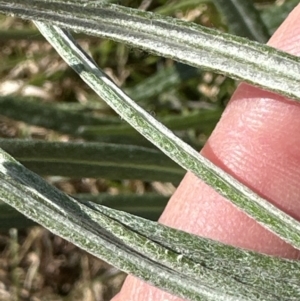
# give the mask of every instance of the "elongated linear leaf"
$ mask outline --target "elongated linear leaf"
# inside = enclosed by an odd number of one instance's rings
[[[89,114],[79,113],[60,109],[53,105],[40,102],[36,100],[32,100],[15,96],[0,96],[0,111],[2,115],[33,125],[44,127],[53,130],[73,135],[78,136],[78,129],[83,125],[99,125],[116,124],[121,123],[120,118],[116,117],[96,117]]]
[[[69,197],[52,187],[36,175],[25,168],[0,149],[0,200],[9,204],[30,218],[44,226],[54,233],[67,239],[82,248],[119,268],[161,288],[188,300],[215,301],[296,301],[299,297],[299,263],[270,257],[229,247],[218,243],[160,225],[156,224],[153,232],[153,223],[145,220],[90,203],[86,206]],[[217,253],[216,259],[221,258],[227,262],[231,258],[235,258],[226,271],[213,260]],[[253,272],[255,282],[244,281],[242,277],[250,274],[250,280]],[[177,245],[179,249],[183,247],[182,242],[186,243],[185,250],[186,255],[176,251]],[[256,267],[262,267],[266,273],[262,275],[260,269]],[[155,233],[159,234],[156,242],[152,237],[156,237]],[[158,241],[165,239],[165,244]],[[178,245],[178,237],[182,241]],[[289,277],[293,270],[293,276]],[[278,270],[274,271],[275,265]]]
[[[254,6],[253,0],[213,0],[218,9],[219,9],[226,19],[229,28],[231,33],[254,40],[262,43],[266,43],[270,37],[270,35],[267,28],[263,22],[259,13]]]
[[[127,194],[112,195],[103,193],[99,194],[99,195],[83,194],[74,195],[73,197],[83,203],[91,202],[103,205],[113,209],[120,210],[151,220],[156,221],[159,217],[167,203],[168,197],[156,194],[147,193],[143,195]],[[32,226],[35,223],[9,205],[0,201],[0,231],[5,231],[11,228],[16,228],[23,229],[28,226]]]
[[[204,130],[212,131],[221,116],[222,110],[218,109],[202,109],[197,112],[193,112],[188,114],[177,116],[167,116],[159,120],[166,126],[172,130],[185,130],[193,128],[199,128]],[[122,125],[115,124],[117,125],[97,126],[84,126],[80,127],[80,131],[86,136],[109,135],[123,134],[127,134],[135,132],[135,131],[130,125],[126,124],[120,124]]]
[[[270,5],[260,11],[258,11],[263,22],[267,28],[267,32],[273,33],[286,18],[291,11],[300,2],[297,0],[289,0],[279,5]],[[44,38],[38,31],[30,28],[31,29],[18,29],[0,30],[0,41],[15,40],[43,40]],[[166,14],[167,15],[183,9],[194,9],[198,7],[202,3],[213,3],[218,4],[218,0],[187,0],[185,1],[175,2],[171,5],[168,4],[162,5],[155,9],[155,12],[161,14]],[[86,38],[87,36],[83,34],[74,34],[75,38]],[[225,4],[229,2],[232,3],[233,0],[224,2]],[[233,33],[239,34],[233,30]],[[241,34],[242,37],[246,35]],[[231,25],[230,21],[228,25]],[[231,15],[235,16],[234,14]],[[259,41],[258,39],[255,40]]]
[[[129,145],[125,145],[101,143],[69,143],[37,141],[31,141],[12,139],[0,139],[0,147],[16,158],[27,167],[36,172],[43,175],[57,175],[71,177],[87,177],[117,179],[140,179],[148,181],[159,181],[179,183],[184,173],[182,169],[158,150]]]
[[[4,42],[7,41],[12,40],[16,41],[23,40],[29,41],[28,40],[34,41],[38,41],[45,40],[44,38],[37,30],[29,28],[30,29],[25,29],[21,28],[23,29],[10,29],[2,30],[0,28],[0,41]],[[75,34],[76,39],[77,38],[86,38],[88,37],[84,34],[79,33],[81,34]]]
[[[20,121],[22,121],[28,124],[42,127],[77,137],[81,137],[86,139],[99,141],[107,143],[113,143],[134,145],[138,145],[148,147],[154,147],[143,137],[137,134],[133,135],[125,135],[121,132],[114,135],[106,135],[106,133],[91,134],[85,133],[82,129],[86,126],[107,126],[110,124],[119,124],[121,129],[124,124],[124,121],[117,117],[96,117],[91,114],[85,114],[85,109],[81,105],[77,112],[65,106],[42,103],[36,100],[12,96],[0,96],[0,107],[1,115]]]
[[[300,223],[274,206],[264,199],[260,197],[248,188],[223,171],[186,144],[165,127],[154,119],[151,115],[146,112],[125,94],[99,69],[95,63],[74,41],[71,35],[67,32],[55,26],[49,26],[39,22],[35,22],[39,29],[48,40],[65,60],[100,97],[104,100],[124,119],[144,136],[185,169],[191,171],[209,185],[215,189],[218,193],[226,198],[262,225],[296,247],[300,249]]]
[[[144,100],[148,98],[152,98],[167,90],[171,89],[182,83],[185,80],[199,76],[201,72],[195,68],[186,65],[180,64],[174,64],[176,65],[161,70],[157,72],[157,73],[131,88],[125,89],[126,93],[137,101]]]
[[[157,227],[157,223],[150,222],[137,217],[138,222],[132,220],[132,215],[124,213],[120,214],[111,210],[93,203],[89,203],[88,206],[93,209],[105,214],[114,219],[119,221],[131,230],[146,236],[162,245],[188,257],[196,262],[201,262],[211,269],[228,275],[246,284],[254,284],[261,287],[263,291],[269,290],[275,295],[279,295],[283,297],[286,294],[292,298],[293,294],[297,295],[300,294],[298,287],[297,280],[300,275],[300,271],[298,271],[298,265],[300,265],[299,261],[281,261],[274,257],[263,255],[261,257],[252,251],[239,250],[229,246],[210,240],[199,238],[190,241],[184,232],[178,232],[177,230],[162,226]],[[164,229],[168,229],[168,237],[164,237]],[[277,278],[282,281],[280,285],[275,283]],[[243,266],[242,262],[247,264]],[[262,274],[267,277],[261,277]]]
[[[226,34],[191,23],[151,13],[99,2],[95,4],[91,3],[64,2],[63,0],[18,0],[6,1],[0,0],[0,12],[30,19],[49,22],[72,30],[115,40],[131,46],[140,48],[158,55],[164,56],[196,67],[200,67],[221,73],[233,78],[242,80],[295,99],[300,99],[300,93],[298,86],[300,79],[300,59],[296,57],[267,46],[239,37]]]
[[[0,201],[0,231],[6,231],[12,228],[23,229],[24,229],[35,224],[32,220],[28,218],[18,211],[9,205],[5,203]]]
[[[86,108],[81,105],[75,107],[73,111],[73,106],[69,107],[68,106],[44,104],[36,100],[11,96],[0,97],[0,107],[1,115],[32,125],[40,126],[49,129],[68,134],[77,137],[81,137],[90,140],[106,143],[133,145],[154,148],[152,144],[118,117],[95,117],[90,113],[83,113],[87,110],[89,112],[90,108]],[[162,118],[162,121],[175,130],[185,130],[189,128],[193,128],[198,124],[197,128],[209,134],[212,130],[218,119],[222,111],[216,108],[213,108],[193,113],[186,116],[174,116]],[[188,136],[184,134],[183,139],[191,144],[198,149],[202,148],[202,145],[193,141],[191,142]],[[203,120],[203,123],[197,122],[197,116]]]
[[[103,205],[113,209],[119,210],[135,215],[148,219],[156,221],[158,219],[167,203],[169,197],[153,193],[146,193],[142,195],[131,194],[133,193],[115,195],[103,194],[102,193],[98,195],[84,194],[78,194],[73,196],[84,204],[91,202],[97,204]]]
[[[0,105],[1,115],[33,125],[44,127],[56,131],[86,138],[100,139],[106,136],[116,135],[120,136],[122,135],[131,134],[136,132],[133,128],[122,122],[120,118],[114,117],[95,117],[91,114],[84,114],[84,106],[81,105],[77,113],[67,109],[67,106],[63,109],[55,105],[45,104],[35,100],[31,100],[13,96],[4,96],[0,98]],[[185,130],[191,128],[213,129],[221,115],[222,111],[216,107],[209,109],[204,109],[184,115],[176,116],[168,116],[160,119],[164,124],[174,130]],[[201,118],[201,124],[198,122]],[[154,86],[154,83],[149,85]],[[130,94],[135,95],[135,93]]]

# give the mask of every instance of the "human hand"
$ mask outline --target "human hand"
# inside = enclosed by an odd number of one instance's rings
[[[300,104],[290,101],[283,97],[246,84],[241,84],[235,92],[220,121],[201,153],[207,158],[250,188],[293,217],[300,220]],[[272,255],[295,259],[300,258],[300,252],[277,237],[240,211],[191,173],[187,174],[171,199],[161,218],[160,222],[169,226],[236,246],[254,250]],[[272,37],[268,44],[272,46],[295,55],[300,55],[300,6],[299,4]],[[182,300],[147,284],[129,275],[121,291],[112,301],[178,301]]]

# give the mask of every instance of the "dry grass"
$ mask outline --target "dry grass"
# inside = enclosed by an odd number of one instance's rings
[[[29,300],[33,301],[46,300],[74,300],[99,301],[110,300],[119,290],[124,279],[125,275],[102,261],[90,255],[71,244],[40,227],[33,227],[27,230],[18,232],[16,229],[11,229],[7,235],[4,234],[0,235],[0,301],[6,301]]]
[[[57,301],[68,300],[103,301],[110,300],[119,290],[124,279],[125,275],[99,259],[81,250],[72,244],[53,234],[41,227],[36,226],[31,228],[22,230],[11,229],[8,233],[0,233],[0,301],[33,301],[46,300]],[[12,95],[39,97],[41,101],[50,102],[63,101],[72,102],[80,100],[84,102],[88,97],[87,88],[56,54],[48,43],[36,36],[29,35],[19,39],[10,38],[0,42],[0,77],[0,95],[14,94]],[[0,137],[7,138],[23,138],[66,141],[74,138],[41,128],[32,126],[0,116]],[[51,183],[68,193],[81,192],[109,192],[110,188],[105,180],[83,179],[50,179]],[[34,30],[30,23],[10,18],[0,18],[2,30]]]

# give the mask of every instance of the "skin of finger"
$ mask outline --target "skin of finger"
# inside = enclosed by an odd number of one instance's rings
[[[300,220],[300,115],[300,105],[276,94],[264,91],[243,83],[238,88],[227,107],[219,123],[201,152],[207,158],[242,182],[285,212]],[[192,174],[188,172],[169,202],[159,222],[175,228],[221,241],[236,246],[254,250],[272,255],[295,259],[300,257],[300,253],[292,247],[265,229],[243,213]],[[179,298],[151,286],[129,275],[126,280],[120,293],[115,297],[113,301],[183,301]],[[273,36],[267,44],[295,55],[300,55],[300,4],[290,15]]]

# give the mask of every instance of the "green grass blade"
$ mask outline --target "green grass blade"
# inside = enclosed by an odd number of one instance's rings
[[[90,202],[103,205],[114,209],[119,210],[151,220],[156,221],[159,217],[167,203],[168,197],[152,193],[147,193],[143,195],[127,194],[112,195],[103,193],[98,195],[82,194],[72,196],[84,204]],[[0,201],[0,231],[6,231],[12,228],[24,229],[35,224],[32,220],[28,218],[7,204]]]
[[[98,195],[84,194],[78,194],[73,197],[85,204],[89,202],[106,206],[110,208],[123,211],[137,216],[155,221],[157,221],[162,212],[166,205],[169,198],[165,196],[152,193],[146,193],[142,195],[130,194],[125,194],[111,195],[102,193]]]
[[[192,172],[213,188],[220,194],[226,198],[253,218],[262,225],[296,247],[300,249],[300,223],[274,206],[264,199],[260,197],[252,191],[206,159],[177,137],[169,130],[147,113],[117,87],[98,67],[94,62],[74,41],[71,35],[67,32],[55,26],[49,26],[39,22],[35,22],[39,29],[42,33],[64,59],[100,97],[108,103],[120,116],[134,127],[139,132],[176,162],[184,168]]]
[[[270,257],[240,250],[217,243],[157,224],[155,228],[161,240],[164,236],[168,244],[175,246],[178,242],[178,237],[186,239],[186,251],[191,255],[195,250],[199,251],[195,257],[179,253],[172,248],[167,247],[151,238],[156,234],[151,227],[152,222],[132,216],[90,203],[86,206],[69,197],[51,186],[38,176],[25,168],[6,153],[0,150],[0,200],[7,203],[50,230],[96,256],[112,264],[118,268],[134,275],[150,283],[188,300],[207,301],[296,301],[299,297],[299,263]],[[239,258],[238,265],[236,261],[228,269],[226,273],[214,263],[214,255],[222,253],[227,261],[233,258]],[[263,264],[267,271],[276,265],[280,272],[266,275],[261,275],[260,269],[256,269],[256,262]],[[247,270],[256,275],[254,284],[242,281],[239,274]],[[294,270],[293,277],[277,278],[282,273],[289,273]],[[133,228],[139,228],[146,222],[145,231],[141,234]],[[130,228],[124,221],[124,216],[132,219]],[[145,233],[146,229],[151,229],[150,233]],[[281,286],[288,288],[282,292]],[[270,291],[270,287],[280,287]],[[196,243],[200,249],[194,249]],[[270,283],[263,287],[265,281]]]
[[[255,8],[252,0],[215,0],[213,1],[224,17],[231,33],[257,41],[262,43],[266,43],[270,37],[270,35],[267,28],[263,22],[260,14]]]
[[[76,136],[80,136],[79,130],[80,126],[85,125],[93,126],[98,125],[117,124],[122,122],[119,117],[96,117],[89,114],[85,114],[81,112],[75,112],[65,109],[61,109],[52,104],[43,103],[33,99],[23,98],[15,96],[0,96],[0,107],[1,115],[20,121],[22,121],[31,125],[35,125],[63,133],[70,134]]]
[[[16,158],[23,164],[38,174],[47,175],[57,175],[76,178],[81,177],[85,177],[117,179],[139,179],[147,181],[158,181],[179,183],[184,174],[184,170],[158,150],[136,146],[104,143],[75,143],[49,142],[33,140],[33,141],[10,139],[0,139],[0,147]]]
[[[115,40],[126,44],[132,47],[137,47],[161,56],[167,57],[196,67],[200,67],[220,73],[236,79],[243,80],[247,82],[284,95],[299,100],[300,96],[298,85],[300,78],[300,58],[285,53],[268,46],[256,43],[243,38],[226,34],[185,21],[120,6],[101,3],[93,4],[58,1],[32,0],[13,0],[8,2],[0,0],[0,12],[16,15],[23,18],[49,22],[72,30]]]
[[[29,29],[17,29],[1,30],[0,28],[0,41],[2,42],[6,42],[11,40],[18,41],[26,40],[26,41],[30,40],[31,41],[43,41],[45,40],[43,36],[35,29],[27,28]],[[75,34],[76,38],[86,38],[88,37],[84,34]]]
[[[48,104],[34,99],[30,99],[22,97],[10,96],[0,96],[0,107],[1,115],[32,125],[43,127],[52,130],[77,137],[81,137],[87,140],[93,140],[101,142],[110,143],[134,145],[138,145],[148,147],[154,147],[145,138],[131,130],[129,135],[125,134],[122,131],[123,126],[126,126],[119,117],[110,116],[96,117],[90,114],[90,109],[82,106],[83,105],[76,106],[76,110],[72,110],[73,106],[63,105]],[[115,133],[115,135],[107,135],[105,131],[100,131],[93,133],[93,131],[85,132],[84,129],[90,127],[99,126],[102,130],[102,127],[109,129],[113,124],[120,125],[116,128],[120,129],[120,133]],[[86,109],[89,113],[85,113]]]
[[[212,109],[202,109],[196,112],[189,113],[182,115],[173,115],[159,118],[162,123],[166,126],[172,130],[185,130],[199,128],[206,131],[211,132],[217,123],[220,118],[222,113],[221,109],[214,108]],[[117,124],[115,125],[93,126],[84,126],[80,127],[80,131],[84,136],[111,135],[128,134],[135,133],[134,128],[127,124],[123,124],[119,125]]]
[[[162,288],[164,288],[190,300],[200,300],[197,296],[204,288],[197,287],[193,280],[187,279],[182,281],[181,277],[171,269],[159,263],[154,263],[155,259],[151,260],[135,250],[125,245],[116,235],[120,234],[127,235],[128,231],[120,224],[115,228],[116,224],[112,220],[100,215],[56,190],[33,173],[27,170],[3,152],[1,150],[1,161],[0,176],[1,180],[0,199],[14,207],[30,218],[49,229],[54,233],[68,240],[94,255],[103,259],[112,264],[120,269],[133,274]],[[131,241],[137,241],[137,236],[131,232]],[[97,216],[102,218],[100,224],[93,219]],[[146,244],[147,239],[141,237]],[[212,300],[213,299],[205,298],[201,300]]]
[[[282,260],[275,257],[264,255],[249,251],[238,249],[212,240],[196,237],[191,241],[187,233],[163,226],[158,226],[157,223],[150,222],[140,218],[136,218],[133,222],[131,215],[124,212],[118,213],[107,208],[96,205],[90,202],[88,206],[120,222],[130,229],[155,241],[162,245],[188,257],[196,262],[201,262],[211,269],[231,276],[243,283],[254,284],[261,287],[262,291],[270,290],[274,295],[283,296],[288,296],[292,299],[300,294],[299,288],[297,282],[300,275],[300,271],[298,271],[299,261]],[[167,235],[165,235],[165,230],[167,230]]]
[[[173,88],[179,85],[185,80],[192,78],[199,77],[201,72],[201,71],[189,66],[181,64],[175,64],[175,65],[164,69],[158,72],[154,75],[148,78],[135,86],[131,88],[125,89],[126,93],[137,101],[153,98],[161,93],[165,91]]]
[[[32,125],[38,126],[53,130],[62,133],[91,140],[108,143],[135,145],[153,148],[153,145],[126,123],[118,117],[96,117],[92,115],[89,107],[78,104],[73,111],[73,106],[49,104],[33,99],[24,98],[13,96],[0,96],[0,107],[1,115]],[[193,128],[200,129],[207,134],[211,132],[221,115],[222,110],[218,108],[213,107],[209,109],[203,109],[190,113],[182,115],[173,115],[160,118],[161,121],[173,130],[185,130]],[[202,122],[199,123],[200,118]]]
[[[32,220],[28,218],[18,211],[9,205],[1,201],[0,202],[0,232],[5,231],[7,231],[12,228],[23,229],[24,229],[35,224]]]

